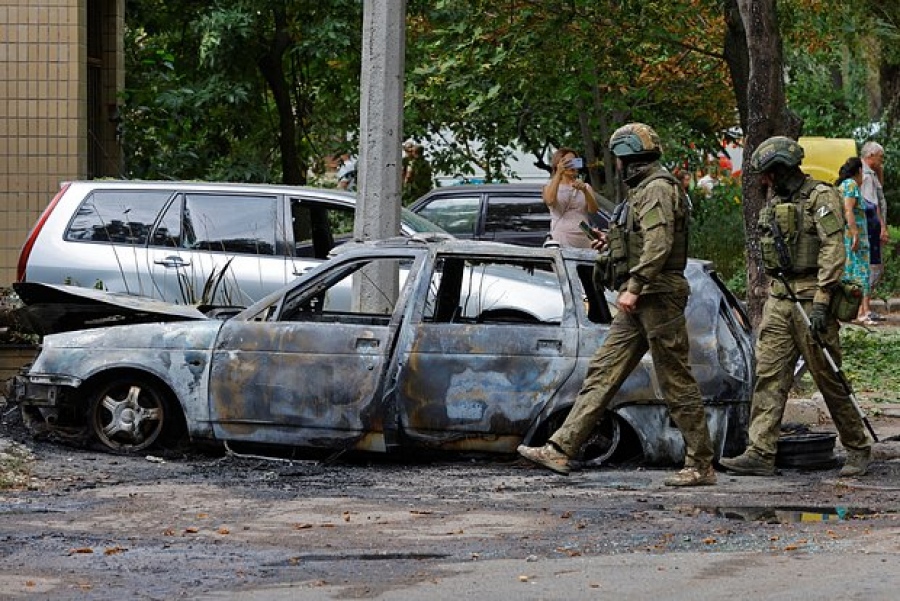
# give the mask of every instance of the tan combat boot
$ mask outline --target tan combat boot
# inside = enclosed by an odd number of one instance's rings
[[[667,486],[682,487],[712,485],[716,484],[717,480],[716,474],[711,465],[704,469],[700,469],[693,467],[686,467],[675,474],[665,479],[664,484]]]
[[[838,474],[843,477],[854,477],[866,475],[868,466],[871,460],[871,448],[863,450],[856,450],[848,449],[845,464]]]
[[[738,475],[747,475],[770,476],[775,474],[775,469],[774,462],[767,461],[752,453],[746,452],[741,455],[733,458],[720,458],[719,464],[731,473]]]
[[[568,456],[563,453],[549,442],[541,447],[530,447],[523,445],[518,446],[517,451],[521,456],[536,464],[563,475],[569,475],[571,469]]]

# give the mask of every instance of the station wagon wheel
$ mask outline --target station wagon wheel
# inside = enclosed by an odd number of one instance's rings
[[[90,427],[93,434],[102,445],[112,451],[122,453],[139,452],[152,446],[160,437],[166,425],[168,416],[165,398],[159,386],[142,378],[124,377],[100,385],[90,399]]]

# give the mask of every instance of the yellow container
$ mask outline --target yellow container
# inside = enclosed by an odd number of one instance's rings
[[[840,167],[845,163],[848,158],[858,156],[857,146],[855,140],[851,139],[816,137],[801,137],[797,140],[804,150],[805,157],[801,165],[801,169],[813,178],[832,184],[834,183],[838,176]]]

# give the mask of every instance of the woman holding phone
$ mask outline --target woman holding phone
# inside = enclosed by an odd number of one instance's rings
[[[583,167],[583,161],[573,149],[562,147],[555,152],[551,160],[552,174],[550,181],[543,187],[542,196],[551,214],[550,238],[561,246],[587,248],[591,248],[591,240],[582,230],[579,225],[582,221],[589,220],[589,215],[595,214],[599,208],[593,191],[590,185],[578,179],[579,170]]]

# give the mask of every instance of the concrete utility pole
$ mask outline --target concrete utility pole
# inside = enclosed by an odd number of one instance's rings
[[[366,240],[382,239],[400,234],[401,178],[401,147],[403,140],[403,109],[406,0],[364,0],[360,118],[359,190],[354,227],[354,238]],[[354,285],[354,298],[366,311],[382,313],[389,311],[397,297],[399,289],[395,270],[385,270],[381,273],[365,272],[378,286],[374,286],[364,278],[356,278]]]

